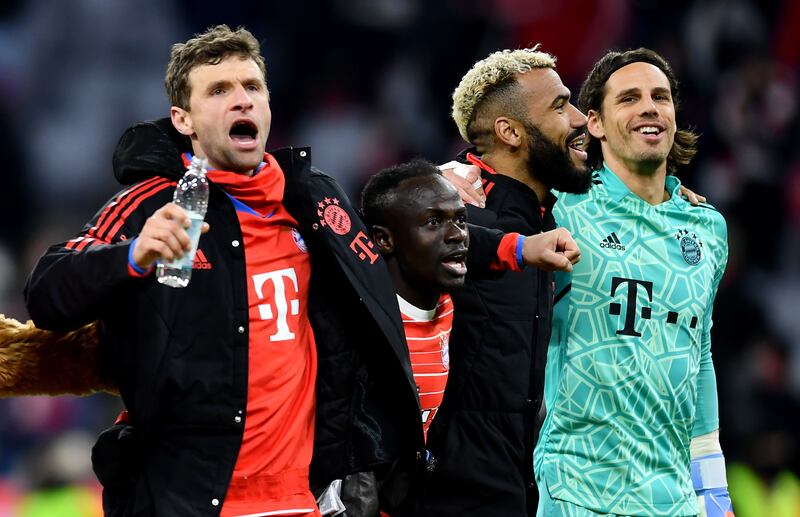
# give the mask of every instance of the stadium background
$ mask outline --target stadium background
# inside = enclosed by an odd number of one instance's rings
[[[26,320],[21,291],[26,275],[47,244],[70,237],[117,188],[111,172],[111,153],[122,130],[138,120],[164,116],[168,109],[162,82],[170,45],[214,24],[246,25],[264,45],[274,121],[268,146],[312,145],[316,165],[339,179],[354,198],[368,175],[384,166],[420,155],[442,163],[463,147],[449,115],[449,94],[472,63],[496,49],[536,44],[558,57],[558,71],[575,96],[591,64],[606,50],[649,46],[669,59],[683,85],[683,102],[678,121],[701,132],[700,155],[680,178],[715,204],[728,219],[731,257],[716,303],[713,352],[719,381],[722,438],[738,517],[800,515],[800,457],[797,418],[800,413],[800,130],[799,126],[800,2],[796,0],[751,1],[581,0],[352,0],[257,2],[166,0],[3,0],[0,11],[0,313]],[[116,398],[100,395],[82,399],[71,397],[0,400],[0,515],[94,515],[97,493],[89,465],[89,448],[97,432],[112,421],[120,407]],[[93,510],[74,509],[86,499]]]

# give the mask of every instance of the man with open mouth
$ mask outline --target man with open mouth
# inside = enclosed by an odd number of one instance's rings
[[[231,30],[222,24],[173,47],[165,81],[171,106],[169,119],[137,124],[123,133],[114,156],[115,176],[128,187],[112,198],[73,240],[51,246],[37,263],[26,284],[26,304],[34,322],[42,329],[69,332],[97,319],[100,323],[80,336],[99,339],[99,349],[87,357],[120,392],[128,414],[101,435],[92,453],[95,471],[104,486],[105,515],[234,516],[320,515],[314,495],[350,473],[370,471],[412,479],[428,465],[417,390],[391,276],[366,228],[335,181],[312,167],[309,148],[290,148],[264,153],[272,118],[265,69],[257,40],[246,29]],[[187,213],[171,201],[175,184],[194,154],[208,159],[210,195],[205,227],[198,245],[198,264],[187,287],[177,291],[154,281],[155,262],[182,256],[189,248]],[[530,256],[539,265],[568,270],[579,256],[566,231],[526,237],[483,231],[487,249],[510,256],[510,267]],[[436,250],[436,282],[464,277],[465,246],[448,242],[447,250]],[[381,484],[382,505],[388,510],[409,499],[408,482]],[[348,508],[348,515],[359,515],[358,508]]]
[[[463,290],[453,294],[455,314],[451,339],[450,378],[439,413],[428,434],[428,448],[436,459],[425,494],[421,515],[506,516],[520,516],[535,512],[536,498],[532,462],[537,426],[536,417],[541,405],[544,369],[552,308],[552,274],[532,266],[522,271],[468,276]],[[475,64],[465,75],[453,94],[453,117],[464,140],[475,146],[461,154],[461,161],[479,166],[486,198],[485,207],[467,206],[470,223],[528,235],[556,228],[551,209],[556,200],[550,189],[568,192],[586,192],[591,184],[584,150],[586,118],[570,102],[570,93],[555,70],[555,57],[534,48],[496,52]]]

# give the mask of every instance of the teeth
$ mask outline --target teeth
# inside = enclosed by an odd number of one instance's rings
[[[638,129],[639,132],[643,134],[658,134],[660,131],[657,127],[647,126]]]
[[[582,148],[584,141],[583,137],[580,137],[570,142],[569,146],[573,148],[578,149]]]

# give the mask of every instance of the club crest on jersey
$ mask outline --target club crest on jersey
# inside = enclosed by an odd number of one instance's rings
[[[441,346],[442,364],[445,369],[449,369],[449,335],[441,335]]]
[[[679,242],[681,252],[684,259],[688,264],[693,266],[698,264],[702,258],[702,253],[703,243],[695,233],[685,229],[681,229],[676,232],[675,237]]]
[[[322,227],[328,226],[332,231],[338,235],[345,235],[351,230],[351,221],[349,216],[345,210],[339,206],[340,202],[337,198],[331,198],[327,197],[317,203],[318,207],[317,213]]]
[[[304,253],[308,253],[308,249],[306,244],[303,238],[297,228],[291,227],[291,235],[294,242],[300,251]]]

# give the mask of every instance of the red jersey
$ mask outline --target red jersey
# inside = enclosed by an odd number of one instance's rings
[[[248,393],[243,440],[221,513],[222,517],[237,516],[319,515],[315,499],[309,489],[308,477],[313,445],[316,362],[316,347],[307,314],[307,300],[311,268],[307,250],[294,220],[282,204],[285,180],[282,170],[272,156],[266,154],[264,163],[253,177],[222,171],[208,171],[208,177],[223,188],[235,204],[244,242],[232,245],[244,245],[248,283],[249,319],[249,350]]]
[[[442,401],[449,371],[449,339],[452,328],[453,314],[453,305],[449,294],[443,294],[438,301],[435,309],[426,311],[412,305],[398,295],[398,299],[408,346],[413,374],[417,385],[422,413],[421,417],[423,429],[426,439],[428,429]]]

